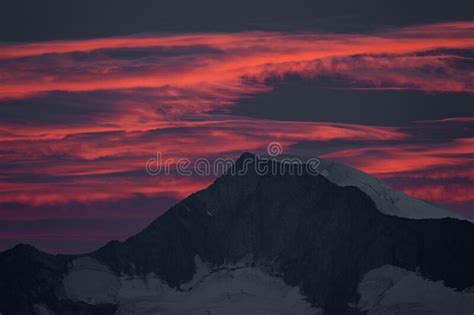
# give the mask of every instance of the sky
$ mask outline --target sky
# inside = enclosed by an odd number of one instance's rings
[[[296,1],[290,5],[277,2],[244,2],[227,6],[215,1],[165,4],[155,1],[76,2],[49,1],[4,1],[0,16],[0,251],[21,242],[32,244],[51,253],[75,253],[91,251],[114,239],[122,240],[136,233],[182,198],[213,183],[214,176],[149,175],[144,165],[159,152],[173,165],[180,158],[237,158],[243,151],[264,152],[269,143],[279,142],[286,154],[333,159],[377,176],[395,188],[474,219],[474,23],[472,1],[398,2],[392,5],[378,1]]]

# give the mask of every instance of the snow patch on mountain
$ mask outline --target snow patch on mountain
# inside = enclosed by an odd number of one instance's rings
[[[72,263],[70,271],[63,280],[63,285],[66,296],[71,300],[80,301],[90,304],[115,303],[117,294],[120,287],[120,283],[117,277],[108,267],[96,260],[88,256],[84,256],[76,259]]]
[[[66,277],[63,284],[68,298],[85,302],[89,304],[112,303],[118,305],[117,315],[133,314],[137,315],[146,314],[275,314],[322,314],[322,310],[314,308],[306,301],[299,288],[288,286],[281,278],[272,276],[247,263],[243,263],[213,267],[201,261],[197,256],[195,260],[196,270],[193,279],[177,289],[170,287],[155,274],[151,273],[143,276],[135,276],[123,275],[119,277],[112,274],[106,266],[89,257],[83,257],[74,261],[71,271]]]
[[[356,307],[363,311],[367,311],[367,315],[385,315],[396,314],[417,315],[421,314],[440,315],[452,314],[467,315],[472,315],[474,312],[474,293],[470,292],[459,292],[445,286],[442,281],[434,282],[423,278],[417,274],[395,266],[387,265],[370,271],[364,276],[357,289],[360,298]]]
[[[34,312],[34,315],[54,315],[54,313],[49,310],[47,306],[40,304],[35,304],[33,308]]]

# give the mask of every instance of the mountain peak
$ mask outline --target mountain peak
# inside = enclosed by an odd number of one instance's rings
[[[0,255],[0,288],[15,288],[5,296],[0,296],[0,306],[6,305],[8,312],[0,309],[5,314],[31,314],[36,304],[41,303],[57,314],[69,314],[72,307],[78,310],[77,314],[148,314],[160,309],[170,313],[189,314],[189,298],[199,296],[191,310],[217,308],[223,306],[248,305],[249,298],[265,292],[299,292],[314,309],[323,309],[325,314],[352,314],[358,298],[357,291],[365,274],[384,265],[395,266],[434,281],[443,280],[446,286],[462,291],[474,285],[474,246],[471,241],[474,237],[474,226],[468,222],[448,219],[430,220],[416,220],[386,215],[377,208],[377,203],[362,190],[352,185],[338,185],[330,180],[348,174],[334,169],[334,163],[323,164],[321,169],[329,171],[326,175],[275,173],[260,174],[252,168],[249,175],[241,176],[230,172],[205,189],[195,193],[175,205],[141,232],[123,242],[112,242],[92,254],[79,257],[39,256],[15,255],[15,259]],[[256,155],[246,152],[238,160],[237,165],[244,165],[248,159],[255,161]],[[43,280],[44,271],[50,279],[43,288],[36,285]],[[236,288],[233,292],[221,291],[223,287]],[[281,313],[291,313],[292,308],[287,306]],[[29,250],[29,246],[22,245],[16,248]],[[109,313],[97,308],[106,307]],[[256,295],[253,288],[260,288]],[[265,158],[270,163],[278,163]]]
[[[237,160],[237,162],[241,162],[247,159],[254,159],[256,155],[250,152],[246,151],[241,154]]]
[[[234,165],[234,171],[240,171],[245,167],[255,162],[257,158],[258,157],[254,154],[249,152],[243,152],[235,162]]]
[[[43,253],[33,246],[29,244],[21,243],[19,243],[13,247],[3,252],[2,254],[17,254],[26,255],[30,254]]]

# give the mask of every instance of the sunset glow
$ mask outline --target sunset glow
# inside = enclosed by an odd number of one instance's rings
[[[92,39],[0,44],[0,213],[3,220],[12,221],[100,219],[104,216],[122,218],[123,212],[114,210],[115,202],[140,200],[136,210],[126,216],[147,220],[161,214],[171,203],[207,186],[215,177],[152,177],[145,173],[145,162],[159,151],[169,159],[231,157],[235,158],[245,151],[262,152],[271,141],[282,143],[285,153],[334,159],[382,178],[412,196],[449,206],[454,204],[458,212],[474,219],[472,182],[474,177],[474,121],[472,117],[451,117],[423,122],[414,121],[404,124],[383,124],[347,123],[311,120],[276,120],[237,114],[242,101],[274,92],[278,84],[284,85],[288,77],[295,76],[304,81],[325,80],[328,89],[375,91],[413,91],[428,95],[448,93],[471,95],[474,91],[473,53],[474,49],[474,22],[452,22],[386,29],[382,31],[360,34],[309,32],[292,33],[263,31],[163,35],[151,34]],[[102,208],[105,212],[81,211],[63,213],[68,206],[78,204]],[[142,205],[150,198],[162,198],[168,200],[153,211]],[[81,232],[60,231],[45,238],[60,239],[67,233],[72,239]],[[44,230],[36,226],[21,238],[41,237]],[[111,233],[94,230],[90,235],[95,241],[105,239]],[[306,142],[333,149],[315,151],[303,146]],[[0,236],[4,239],[16,238],[13,231]],[[432,133],[440,134],[439,141],[433,141]]]

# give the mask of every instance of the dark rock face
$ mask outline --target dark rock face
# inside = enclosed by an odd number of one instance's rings
[[[54,291],[56,286],[61,280],[61,273],[64,269],[64,265],[56,257],[39,251],[28,245],[17,245],[12,249],[2,253],[0,257],[0,302],[2,314],[33,314],[33,304],[41,299],[44,303],[51,304],[55,302],[55,298]]]
[[[10,315],[35,314],[35,304],[44,305],[57,314],[86,315],[100,315],[115,314],[116,305],[100,305],[96,306],[78,302],[59,299],[58,296],[62,296],[61,287],[61,283],[63,278],[67,271],[67,265],[75,256],[50,255],[37,250],[31,246],[27,245],[18,245],[11,249],[0,254],[0,313]]]
[[[257,175],[251,166],[245,175],[224,175],[208,188],[192,195],[176,205],[140,233],[124,242],[112,242],[91,255],[109,266],[114,272],[141,275],[154,271],[171,286],[178,287],[191,279],[194,273],[194,256],[199,255],[202,260],[217,265],[232,262],[251,256],[256,264],[281,277],[290,285],[299,285],[310,302],[323,308],[326,314],[351,314],[356,312],[347,305],[356,300],[356,287],[366,272],[386,264],[398,266],[408,270],[419,271],[421,275],[432,280],[443,280],[446,285],[461,290],[474,285],[474,224],[453,219],[430,220],[412,220],[384,215],[376,209],[371,199],[356,187],[339,187],[321,176],[309,175]],[[44,304],[54,311],[70,307],[68,314],[113,314],[115,306],[106,304],[101,313],[89,306],[71,302],[69,306],[55,299],[54,291],[64,274],[68,258],[36,252],[33,266],[17,268],[12,265],[12,259],[21,263],[32,259],[20,253],[6,252],[0,255],[1,278],[0,287],[3,291],[14,282],[18,283],[6,298],[0,294],[1,314],[31,314],[31,309],[9,303],[11,299],[25,301],[21,305]],[[244,155],[237,163],[236,168],[243,167]]]

